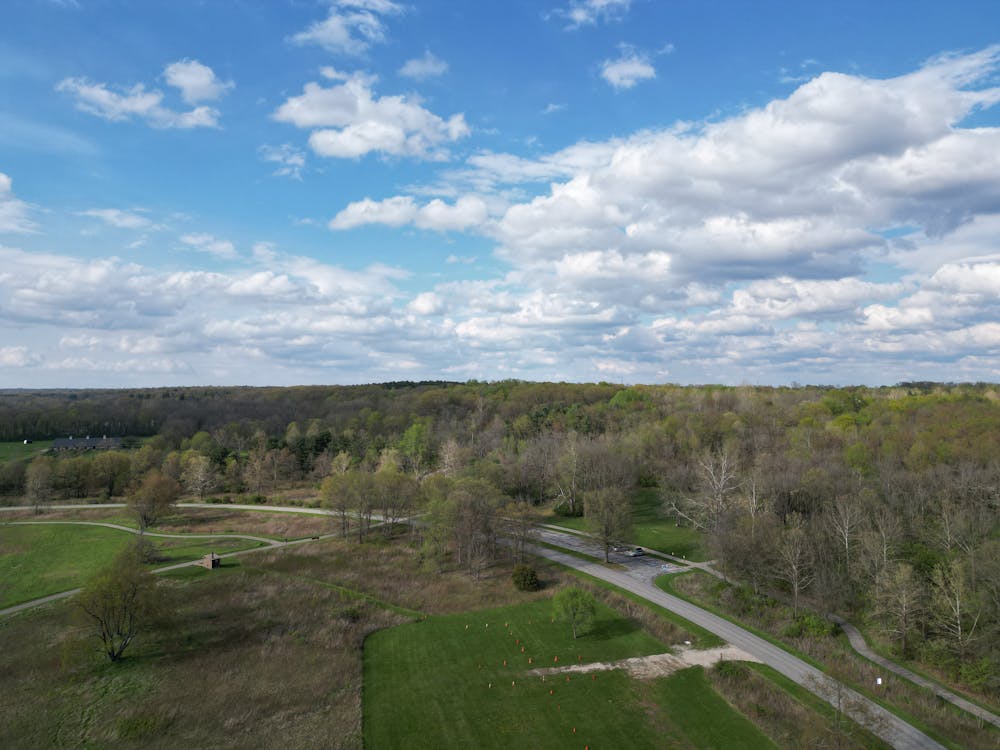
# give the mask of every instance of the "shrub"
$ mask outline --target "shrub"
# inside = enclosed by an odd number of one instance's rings
[[[807,613],[799,616],[784,629],[783,634],[790,637],[802,637],[821,638],[834,635],[838,629],[835,624],[816,614]]]
[[[521,591],[534,591],[539,589],[540,585],[536,571],[530,566],[523,564],[517,564],[513,570],[512,579],[515,587]]]
[[[737,680],[746,680],[750,674],[750,669],[745,663],[729,660],[720,660],[714,667],[716,673],[722,677]]]

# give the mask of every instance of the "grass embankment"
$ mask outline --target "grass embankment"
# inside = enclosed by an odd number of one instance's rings
[[[129,532],[99,527],[54,524],[22,526],[0,525],[0,608],[6,607],[77,587],[112,561],[120,550],[135,542],[137,537]],[[165,564],[197,559],[212,551],[221,553],[256,547],[258,543],[237,539],[190,540],[147,538],[155,549],[155,564]]]
[[[740,589],[699,571],[657,581],[669,591],[757,631],[763,636],[805,656],[825,672],[871,698],[948,747],[965,749],[996,748],[1000,742],[1000,732],[990,725],[981,726],[977,719],[931,693],[857,655],[845,640],[831,634],[822,635],[793,634],[797,629],[790,608],[772,599],[752,596],[746,589]],[[874,686],[880,676],[883,684],[876,690]],[[816,617],[815,622],[823,623],[822,618]]]
[[[695,561],[707,560],[703,536],[693,528],[676,526],[675,522],[667,517],[659,491],[652,488],[636,490],[632,498],[632,513],[633,531],[629,538],[630,542],[662,552]],[[570,529],[581,531],[586,531],[586,520],[581,517],[557,517],[552,518],[551,523]]]
[[[552,602],[542,601],[520,606],[433,618],[375,633],[365,645],[365,738],[367,748],[423,747],[427,748],[613,746],[627,736],[630,747],[663,747],[665,739],[688,747],[720,747],[737,740],[745,748],[773,747],[747,719],[734,710],[709,687],[700,669],[689,670],[649,683],[638,682],[619,670],[588,674],[533,676],[529,670],[584,662],[605,661],[662,652],[667,647],[641,630],[634,622],[601,605],[593,627],[574,641],[568,623],[552,620]]]

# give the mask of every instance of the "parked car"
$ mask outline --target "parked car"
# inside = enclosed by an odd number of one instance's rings
[[[627,554],[632,557],[636,557],[645,555],[644,549],[640,547],[636,547],[636,548],[628,550]]]

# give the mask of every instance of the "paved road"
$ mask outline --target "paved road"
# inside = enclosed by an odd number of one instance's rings
[[[253,504],[203,503],[177,503],[175,507],[186,508],[231,509],[242,510],[264,511],[329,516],[338,515],[333,511],[317,508],[290,506],[277,506]],[[42,510],[84,510],[107,509],[120,509],[128,506],[124,503],[94,503],[92,504],[60,504],[44,505]],[[34,510],[35,506],[29,505],[27,506],[0,506],[0,512]]]
[[[652,569],[647,558],[626,558],[616,561],[624,565],[624,569],[613,569],[599,563],[586,561],[574,556],[532,544],[533,553],[601,579],[642,597],[683,617],[751,654],[780,673],[812,692],[835,707],[840,705],[846,713],[894,747],[907,750],[943,750],[943,746],[901,719],[853,690],[842,685],[797,657],[725,619],[662,591],[652,583]],[[580,550],[580,538],[547,530],[542,539],[550,544],[565,543],[569,548]],[[592,545],[588,554],[595,554]]]
[[[197,538],[201,537],[224,538],[243,538],[266,542],[266,546],[220,554],[219,557],[224,559],[271,549],[289,547],[339,537],[339,533],[331,533],[309,538],[305,538],[284,542],[262,538],[230,534],[203,535],[193,534],[152,534],[148,531],[146,535],[177,538]],[[80,587],[29,601],[0,610],[0,617],[6,616],[51,602],[71,597],[80,592]],[[158,574],[199,564],[200,560],[192,560],[156,568],[151,572]],[[92,522],[68,522],[39,522],[43,523],[80,523],[86,525],[108,526],[137,534],[137,529],[117,525]],[[20,522],[12,522],[12,526]]]
[[[273,539],[233,533],[206,534],[198,533],[169,533],[153,532],[146,530],[145,536],[164,538],[185,539],[242,539],[254,541],[268,546],[283,546],[282,542]],[[136,528],[112,523],[87,521],[57,520],[49,521],[33,520],[31,521],[17,521],[9,522],[4,525],[75,525],[105,527],[138,535],[140,531]]]

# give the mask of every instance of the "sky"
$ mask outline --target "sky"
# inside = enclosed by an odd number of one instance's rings
[[[910,380],[999,381],[1000,370],[1000,3],[990,0],[805,3],[795,0],[162,0],[6,0],[0,15],[0,388],[325,384],[444,379],[770,384],[889,384]]]

